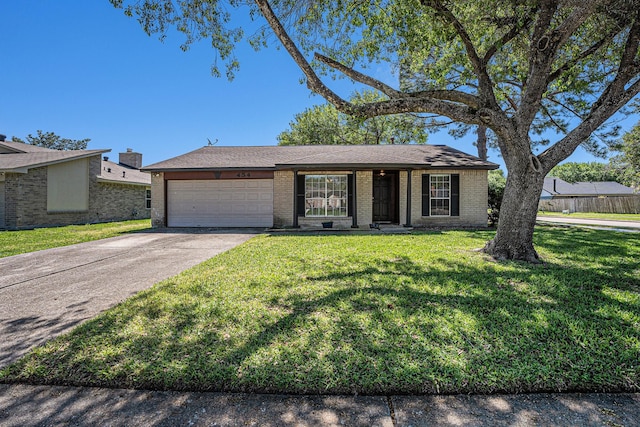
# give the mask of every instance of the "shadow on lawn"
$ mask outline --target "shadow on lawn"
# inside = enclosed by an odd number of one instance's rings
[[[290,337],[293,330],[304,331],[314,314],[339,307],[328,320],[335,323],[329,334],[325,328],[309,335],[306,347],[295,349],[312,358],[321,351],[316,344],[329,341],[333,351],[323,356],[331,360],[331,374],[343,378],[339,384],[329,384],[328,391],[336,393],[371,393],[376,394],[555,391],[582,390],[638,390],[638,348],[629,349],[629,340],[640,341],[640,328],[637,322],[623,315],[638,312],[638,305],[621,301],[603,294],[601,284],[612,282],[614,288],[621,282],[606,274],[549,266],[529,266],[519,271],[498,274],[490,268],[481,271],[451,262],[447,268],[424,268],[405,258],[391,262],[386,261],[362,270],[330,274],[308,278],[317,282],[349,282],[355,278],[369,284],[341,288],[319,298],[298,295],[270,301],[289,313],[227,355],[225,362],[235,364],[257,353],[270,344]],[[619,359],[615,363],[634,372],[635,378],[612,378],[602,382],[597,378],[609,370],[612,354]],[[296,372],[289,377],[272,378],[273,382],[259,390],[278,391],[280,386],[296,383]],[[444,295],[438,287],[450,280],[467,283],[456,293]],[[527,290],[525,283],[535,282],[540,273],[551,277],[549,285]],[[386,285],[385,277],[406,278],[398,287]],[[638,263],[634,262],[619,269],[638,268]],[[319,392],[321,388],[296,390],[303,392]],[[369,318],[364,323],[351,313]],[[313,376],[323,376],[317,372],[308,372]]]
[[[468,262],[468,254],[457,259],[447,258],[425,266],[404,255],[373,259],[354,270],[335,260],[335,268],[307,276],[282,278],[271,283],[238,283],[250,291],[245,298],[257,300],[254,307],[249,303],[235,307],[220,301],[231,288],[214,294],[216,283],[207,283],[174,305],[147,304],[144,295],[76,329],[70,337],[73,349],[41,355],[41,363],[59,371],[52,376],[24,373],[30,356],[13,367],[11,377],[41,383],[45,377],[64,384],[165,389],[293,393],[348,393],[373,394],[559,391],[639,391],[640,332],[638,299],[627,295],[638,289],[639,257],[615,251],[614,237],[597,240],[578,233],[572,241],[563,233],[553,233],[538,244],[549,252],[568,247],[572,253],[560,255],[571,262],[533,266],[519,263]],[[83,347],[102,340],[120,351],[109,354],[80,354]],[[146,329],[132,338],[118,335],[121,330],[138,327]],[[590,256],[600,260],[596,268],[585,270],[580,264]],[[171,281],[144,294],[171,293]],[[236,336],[226,332],[240,325],[249,325]]]

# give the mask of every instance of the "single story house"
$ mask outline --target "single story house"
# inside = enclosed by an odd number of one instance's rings
[[[615,182],[582,182],[570,183],[556,177],[545,177],[538,207],[540,211],[561,212],[565,213],[578,212],[623,213],[640,213],[640,196],[634,193],[634,189]]]
[[[387,223],[409,226],[456,226],[487,227],[488,170],[497,169],[498,165],[443,145],[353,145],[349,146],[245,146],[229,147],[207,146],[180,156],[144,167],[152,176],[152,227],[296,227],[318,228],[331,221],[336,228],[368,228],[373,224]]]
[[[120,161],[116,163],[103,156],[110,149],[78,150],[60,151],[6,140],[0,136],[0,229],[22,229],[35,227],[104,222],[108,221],[150,217],[150,174],[139,170],[143,156],[130,150],[120,154]]]
[[[552,199],[581,198],[604,197],[619,197],[634,196],[634,190],[617,182],[606,181],[608,182],[582,182],[570,183],[556,177],[545,177],[543,188],[541,195],[541,199],[545,200]]]

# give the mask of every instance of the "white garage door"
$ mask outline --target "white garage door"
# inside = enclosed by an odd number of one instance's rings
[[[5,183],[4,181],[0,181],[0,228],[3,228],[5,225]]]
[[[169,227],[271,227],[273,223],[273,179],[247,179],[245,180],[168,180],[167,185],[167,221]]]

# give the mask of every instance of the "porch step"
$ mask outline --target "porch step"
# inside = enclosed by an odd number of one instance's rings
[[[373,223],[369,226],[373,230],[378,230],[383,233],[408,233],[413,230],[413,227],[406,227],[402,225],[398,224]]]

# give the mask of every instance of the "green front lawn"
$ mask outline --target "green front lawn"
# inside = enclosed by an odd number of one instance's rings
[[[561,217],[587,219],[617,220],[628,221],[640,221],[640,214],[624,214],[602,213],[591,213],[577,212],[569,214],[563,214],[560,212],[547,212],[539,211],[537,216],[557,217]]]
[[[106,223],[31,229],[33,230],[7,231],[0,231],[0,258],[40,250],[63,246],[111,237],[130,232],[150,228],[150,219],[136,220]]]
[[[435,232],[406,235],[264,235],[158,284],[36,350],[12,366],[0,371],[0,381],[158,389],[291,393],[470,393],[557,391],[640,391],[640,241],[636,235],[583,229],[564,230],[541,227],[536,232],[537,248],[546,262],[540,265],[493,261],[475,250],[493,235],[489,232]]]

